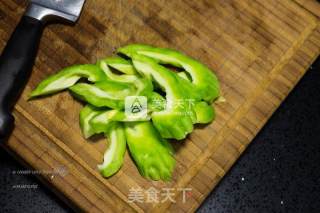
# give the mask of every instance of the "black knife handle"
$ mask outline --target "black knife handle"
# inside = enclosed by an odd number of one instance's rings
[[[4,49],[0,58],[0,139],[8,137],[12,130],[14,125],[14,119],[11,113],[13,107],[20,95],[27,82],[32,70],[35,60],[41,37],[44,27],[44,23],[36,19],[27,16],[23,16],[20,21]]]

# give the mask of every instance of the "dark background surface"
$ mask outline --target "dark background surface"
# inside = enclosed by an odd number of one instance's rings
[[[238,212],[291,212],[316,213],[320,212],[320,95],[320,57],[314,64],[303,78],[274,114],[233,167],[226,175],[215,189],[208,197],[198,211],[201,213],[210,212],[223,213]],[[70,208],[56,197],[52,192],[32,175],[13,174],[25,169],[1,148],[0,150],[0,212],[70,212]],[[34,188],[16,188],[20,185],[27,185]]]

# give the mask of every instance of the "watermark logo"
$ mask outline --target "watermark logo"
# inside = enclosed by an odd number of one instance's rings
[[[125,98],[125,113],[128,119],[137,120],[142,119],[146,119],[148,116],[148,110],[155,111],[160,111],[167,110],[174,114],[181,116],[185,116],[194,115],[194,108],[196,103],[195,99],[183,99],[167,100],[163,98],[152,97],[148,100],[146,96],[129,96]]]
[[[12,171],[12,175],[42,175],[46,176],[51,179],[51,180],[57,176],[59,176],[63,177],[69,174],[68,168],[63,165],[61,165],[56,167],[52,170],[14,170]],[[12,188],[15,189],[36,189],[38,188],[38,184],[18,184],[16,185],[12,185]]]
[[[142,119],[147,118],[147,97],[143,96],[127,96],[125,99],[125,113],[128,118],[135,119]]]
[[[131,203],[158,203],[169,202],[176,203],[176,195],[178,195],[178,193],[182,193],[182,197],[180,198],[182,203],[185,203],[192,195],[192,188],[165,188],[157,189],[153,187],[149,187],[148,189],[144,190],[142,188],[138,187],[139,188],[131,188],[129,189],[128,198],[128,202]]]
[[[52,170],[16,170],[12,171],[12,174],[15,175],[48,175],[53,176],[58,175],[63,177],[67,175],[68,173],[68,169],[64,166],[62,165],[57,167]]]
[[[12,188],[15,189],[37,189],[38,188],[38,184],[19,184],[17,185],[13,185]]]

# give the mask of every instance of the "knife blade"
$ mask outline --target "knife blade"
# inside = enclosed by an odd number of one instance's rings
[[[29,5],[25,13],[22,17],[19,23],[12,34],[3,51],[0,58],[0,142],[6,141],[14,126],[14,118],[11,112],[13,107],[20,95],[27,82],[32,70],[39,46],[41,36],[45,27],[48,22],[61,21],[61,20],[73,23],[77,21],[82,10],[85,0],[31,0]]]
[[[26,15],[35,18],[39,20],[50,19],[61,18],[69,21],[74,22],[79,18],[82,8],[85,2],[85,0],[31,0],[31,2],[27,10]]]

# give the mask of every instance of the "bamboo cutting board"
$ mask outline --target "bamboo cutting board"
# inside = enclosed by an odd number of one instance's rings
[[[48,27],[43,36],[38,57],[30,80],[15,108],[16,127],[5,147],[33,168],[40,171],[42,179],[63,197],[82,210],[93,212],[167,212],[192,212],[198,207],[207,195],[230,168],[271,115],[305,72],[307,68],[320,53],[320,32],[319,19],[312,12],[312,8],[306,9],[294,1],[286,0],[173,0],[107,0],[88,0],[80,20],[75,27],[70,27],[55,25]],[[127,152],[123,169],[110,179],[102,178],[96,168],[103,158],[106,142],[102,139],[85,141],[81,135],[78,123],[78,116],[81,105],[66,92],[51,97],[28,102],[27,97],[30,92],[42,79],[66,66],[83,63],[94,63],[98,59],[112,54],[117,47],[136,42],[177,49],[202,61],[215,71],[221,82],[222,93],[227,102],[216,104],[217,118],[211,125],[198,127],[184,142],[175,143],[177,164],[172,182],[166,183],[148,181],[141,177]],[[27,4],[26,0],[0,0],[0,39],[2,49]],[[156,202],[130,202],[130,194],[140,187],[144,199],[149,189],[158,191],[158,201],[163,201],[164,191],[170,189],[174,201]],[[185,195],[182,189],[190,190]]]

